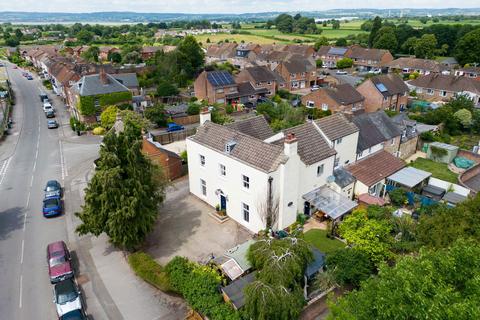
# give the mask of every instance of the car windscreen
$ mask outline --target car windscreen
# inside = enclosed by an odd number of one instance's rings
[[[54,266],[62,264],[66,262],[65,256],[63,254],[59,254],[61,255],[53,256],[49,259],[49,262],[50,266]]]
[[[53,208],[58,206],[59,204],[57,199],[48,199],[44,200],[44,207],[47,208]]]
[[[78,296],[78,294],[73,286],[71,286],[71,289],[67,290],[61,292],[57,292],[57,297],[56,299],[57,303],[62,304],[75,300]]]
[[[47,185],[46,190],[47,192],[51,191],[55,191],[59,189],[57,185],[53,184],[49,185]]]

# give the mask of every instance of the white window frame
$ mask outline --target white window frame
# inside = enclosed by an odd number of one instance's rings
[[[205,156],[201,154],[199,154],[200,165],[203,167],[205,167],[206,161]]]
[[[204,179],[200,179],[200,181],[201,191],[202,195],[206,197],[207,195],[207,188],[206,181]]]
[[[440,93],[441,98],[442,97],[446,97],[447,95],[447,91],[446,90],[442,90]]]
[[[249,222],[250,208],[248,204],[242,202],[242,213],[243,219],[245,222]]]
[[[434,90],[433,89],[429,89],[428,87],[427,92],[427,94],[430,95],[434,95]]]
[[[226,176],[226,166],[222,164],[219,164],[220,175],[224,177]]]
[[[242,185],[244,189],[249,189],[250,187],[250,178],[247,176],[242,174]]]
[[[322,103],[322,107],[321,107],[323,111],[328,111],[328,104]]]
[[[336,144],[338,145],[342,143],[342,137],[341,137],[336,140]]]

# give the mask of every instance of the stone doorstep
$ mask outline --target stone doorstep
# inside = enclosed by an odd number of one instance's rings
[[[230,220],[231,219],[227,216],[223,218],[220,217],[214,213],[209,212],[208,215],[217,221],[218,223],[223,224],[225,222]]]

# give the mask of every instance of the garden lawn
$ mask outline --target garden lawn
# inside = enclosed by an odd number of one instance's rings
[[[441,163],[436,162],[428,159],[421,158],[417,158],[417,159],[409,164],[409,166],[426,171],[432,173],[432,177],[436,178],[453,183],[458,183],[457,174],[449,170],[447,164]]]
[[[306,242],[310,243],[323,253],[328,254],[334,251],[345,247],[346,245],[342,242],[336,239],[327,238],[327,231],[320,229],[311,229],[304,234],[304,238]]]

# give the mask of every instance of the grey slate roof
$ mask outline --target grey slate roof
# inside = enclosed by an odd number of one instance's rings
[[[287,60],[283,62],[283,63],[285,67],[288,72],[293,74],[297,73],[308,72],[313,70],[317,67],[315,67],[310,59],[298,55],[294,55]]]
[[[245,305],[245,301],[244,288],[249,284],[254,281],[255,281],[256,271],[246,275],[245,276],[234,281],[227,286],[220,288],[228,298],[233,305],[237,310]]]
[[[418,87],[449,91],[456,92],[468,91],[480,94],[480,81],[470,78],[462,76],[445,75],[437,74],[430,74],[428,75],[422,76],[414,80],[409,81],[409,84]]]
[[[115,79],[119,81],[120,83],[129,88],[135,87],[139,87],[139,83],[137,77],[135,73],[123,73],[119,74],[116,74],[112,75]]]
[[[360,102],[366,100],[351,84],[346,83],[344,84],[340,84],[335,87],[325,89],[329,96],[333,99],[338,103],[343,105],[347,105]]]
[[[307,165],[311,165],[332,156],[336,154],[335,150],[331,148],[316,127],[311,123],[306,123],[292,128],[286,129],[282,132],[286,135],[289,133],[294,133],[298,141],[298,153],[302,161]],[[283,143],[284,139],[282,139],[275,142],[276,144]]]
[[[78,83],[79,87],[79,94],[82,96],[90,96],[95,95],[112,93],[119,92],[129,92],[128,88],[117,80],[109,74],[105,74],[108,80],[108,84],[103,84],[98,73],[93,75],[87,75],[82,77]]]
[[[238,90],[236,93],[228,94],[226,96],[227,98],[231,98],[244,97],[259,94],[265,94],[269,91],[265,88],[261,88],[255,89],[250,82],[241,82],[243,83],[238,83],[237,88],[238,86]]]
[[[322,118],[315,120],[315,122],[330,140],[333,141],[359,131],[356,125],[348,120],[343,114],[339,113],[333,115]]]
[[[244,68],[252,77],[255,81],[260,82],[272,81],[276,80],[275,74],[270,70],[267,68],[263,66],[255,66],[253,67]]]
[[[371,78],[371,81],[376,85],[384,85],[387,91],[381,93],[385,96],[388,96],[405,93],[409,91],[408,87],[402,79],[398,75],[394,74],[389,74],[385,75],[379,75]]]
[[[379,111],[371,113],[365,113],[354,117],[352,121],[359,129],[359,138],[357,148],[357,152],[365,150],[377,144],[394,138],[399,136],[403,133],[392,120],[386,115],[384,111]]]
[[[267,143],[228,127],[220,125],[208,121],[202,126],[198,127],[196,134],[188,138],[200,144],[229,156],[260,170],[268,173],[276,170],[279,165],[285,162],[287,158],[284,153],[283,145],[281,146]],[[225,144],[234,140],[237,143],[229,155],[225,151]]]
[[[228,127],[234,129],[252,137],[262,140],[264,140],[274,135],[274,132],[268,124],[263,114],[258,116],[238,121],[225,125]]]
[[[183,103],[182,104],[176,105],[170,105],[165,107],[165,112],[170,115],[184,116],[187,115],[188,105],[189,104]]]

